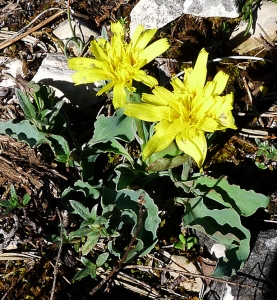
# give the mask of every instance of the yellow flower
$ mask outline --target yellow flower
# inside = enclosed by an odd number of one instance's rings
[[[207,144],[205,136],[205,132],[212,132],[229,128],[236,129],[232,114],[233,94],[228,94],[224,96],[220,96],[224,89],[228,79],[228,75],[221,71],[216,74],[213,81],[206,82],[208,54],[203,48],[199,55],[194,68],[189,68],[186,70],[183,82],[177,78],[172,80],[173,92],[169,91],[163,87],[158,86],[153,90],[153,94],[143,94],[143,99],[145,103],[138,104],[132,103],[127,103],[124,108],[125,114],[145,121],[154,122],[158,122],[155,126],[155,133],[145,146],[142,153],[144,160],[154,153],[165,149],[171,142],[175,140],[179,148],[194,159],[201,170],[207,153]]]
[[[111,23],[111,29],[113,36],[110,43],[101,37],[98,41],[92,41],[90,47],[91,51],[95,57],[95,59],[81,57],[69,59],[68,66],[72,69],[77,71],[72,77],[75,84],[91,83],[102,80],[107,80],[110,82],[100,90],[97,95],[107,92],[113,88],[113,104],[115,108],[120,108],[126,103],[126,88],[130,91],[136,91],[132,84],[133,80],[141,82],[148,86],[152,87],[158,84],[157,80],[153,77],[146,74],[146,72],[140,69],[156,57],[168,49],[169,45],[166,39],[161,39],[146,47],[158,29],[146,30],[141,24],[137,27],[129,43],[124,42],[124,31],[121,23]]]

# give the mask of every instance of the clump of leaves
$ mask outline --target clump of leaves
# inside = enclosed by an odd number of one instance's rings
[[[262,0],[249,0],[251,1],[246,1],[246,2],[242,8],[241,15],[243,21],[247,21],[247,26],[244,35],[245,37],[249,32],[249,31],[253,24],[253,12],[258,5],[261,1]]]
[[[34,83],[30,82],[29,85],[29,90],[25,93],[19,89],[15,89],[15,93],[21,107],[26,117],[39,131],[47,133],[60,134],[64,131],[66,124],[64,116],[61,113],[61,109],[65,101],[66,100],[61,100],[57,102],[56,99],[54,90],[50,87],[42,85],[39,83]]]
[[[6,215],[10,213],[17,208],[21,208],[26,206],[28,204],[31,199],[30,195],[26,193],[23,197],[23,198],[21,201],[20,199],[16,193],[15,189],[13,183],[10,187],[10,198],[7,200],[1,200],[0,202],[0,206],[6,207],[6,210],[1,214]]]
[[[30,83],[29,90],[25,92],[25,93],[18,89],[15,91],[20,105],[27,119],[17,123],[12,120],[0,123],[0,134],[5,134],[20,141],[24,141],[31,147],[40,145],[45,143],[49,145],[54,153],[56,160],[64,163],[68,166],[73,166],[74,164],[69,145],[66,139],[61,135],[64,131],[66,127],[66,115],[60,112],[63,104],[64,104],[64,100],[57,101],[52,88],[39,84]]]
[[[269,144],[268,140],[263,141],[263,142],[257,138],[256,137],[255,141],[259,148],[258,149],[256,155],[257,157],[261,158],[262,161],[256,161],[255,163],[258,168],[263,169],[263,170],[271,167],[270,164],[270,162],[276,162],[277,160],[277,150],[274,144],[275,143]]]
[[[179,235],[179,239],[178,241],[174,243],[174,248],[181,250],[189,250],[193,248],[198,242],[196,237],[195,236],[191,236],[187,237],[182,234]]]

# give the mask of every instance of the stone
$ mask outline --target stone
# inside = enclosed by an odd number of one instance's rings
[[[54,88],[56,97],[65,96],[66,101],[71,104],[72,108],[79,111],[85,108],[91,104],[96,100],[96,91],[94,90],[95,86],[94,84],[84,84],[75,86],[71,76],[76,72],[68,68],[68,61],[64,54],[56,53],[49,53],[42,63],[38,71],[34,77],[33,77],[32,81],[37,82],[41,82]]]
[[[250,229],[251,233],[251,243],[252,247],[250,255],[247,261],[241,270],[237,272],[237,274],[226,280],[230,281],[234,284],[230,284],[231,289],[229,292],[234,298],[232,299],[254,300],[272,300],[277,299],[277,258],[276,254],[277,247],[276,226],[275,222],[262,223],[262,221],[256,220],[251,226],[257,225],[256,227],[260,226],[261,229]],[[223,297],[226,287],[225,283],[217,282],[211,288],[210,292],[207,296],[208,300],[225,299]],[[272,227],[270,228],[262,228],[264,227]],[[257,288],[249,288],[253,286]],[[241,283],[245,286],[240,286]]]
[[[20,76],[25,77],[24,73],[23,72],[23,64],[21,60],[17,59],[15,59],[13,60],[7,57],[0,57],[0,64],[5,66],[2,71],[2,74],[6,74],[4,73],[11,75],[11,77],[6,76],[3,76],[3,80],[1,80],[0,85],[0,87],[6,87],[4,88],[14,87],[16,84],[16,82],[10,77],[16,78],[17,75],[22,75]]]
[[[253,26],[250,30],[248,34],[244,36],[247,24],[245,21],[241,21],[239,25],[233,32],[230,38],[230,43],[234,46],[236,51],[240,54],[244,54],[248,52],[257,48],[261,47],[263,45],[257,40],[260,40],[260,33],[265,37],[265,36],[262,30],[263,29],[272,41],[276,38],[277,24],[277,5],[270,1],[268,2],[262,2],[260,6],[257,10],[254,15],[254,21]]]
[[[83,42],[84,44],[90,40],[91,39],[96,39],[100,36],[97,32],[92,29],[91,24],[81,19],[75,18],[70,22],[72,22],[72,26],[75,31],[76,37],[80,38]],[[57,28],[53,31],[53,34],[61,40],[64,44],[68,41],[67,40],[73,37],[73,34],[69,24],[68,20],[64,20],[66,21],[61,22]],[[76,45],[73,41],[69,41],[68,46],[72,48],[75,55],[77,56],[79,55],[79,51]]]
[[[185,0],[184,5],[183,13],[188,14],[194,15],[202,17],[220,17],[235,18],[239,17],[240,9],[240,1],[236,0]]]
[[[168,1],[162,0],[141,0],[134,8],[131,12],[130,35],[132,35],[136,27],[141,23],[146,29],[155,28],[160,28],[164,26],[170,22],[181,16],[183,12],[183,0],[166,0]]]
[[[151,0],[153,1],[145,0],[140,0],[138,4],[134,8],[131,13],[130,33],[132,34],[137,26],[141,23],[146,28],[160,28],[181,16],[183,13],[190,14],[202,17],[222,17],[235,18],[239,16],[241,0]]]

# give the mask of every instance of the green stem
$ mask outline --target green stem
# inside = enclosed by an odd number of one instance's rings
[[[183,168],[181,176],[181,180],[183,181],[187,181],[188,179],[190,169],[192,165],[193,161],[192,157],[189,156],[188,160],[183,164]]]
[[[143,124],[141,120],[137,119],[135,119],[137,130],[138,135],[142,142],[141,146],[141,150],[142,152],[144,148],[146,143],[146,139],[145,134],[143,128]]]

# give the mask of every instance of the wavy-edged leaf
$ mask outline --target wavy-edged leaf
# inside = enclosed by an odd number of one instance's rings
[[[118,230],[125,224],[133,224],[132,235],[133,237],[137,229],[138,223],[141,217],[140,212],[140,207],[141,203],[145,207],[145,211],[142,216],[142,226],[137,236],[137,242],[128,257],[129,260],[135,255],[143,256],[150,252],[157,242],[157,234],[156,234],[160,221],[158,214],[158,208],[151,197],[143,190],[139,190],[135,191],[126,189],[121,190],[117,192],[113,189],[105,187],[103,191],[102,200],[103,207],[107,206],[111,204],[116,204],[115,209],[118,213],[114,213],[110,220],[110,224],[114,226],[113,229]],[[108,248],[114,251],[113,253],[117,252],[120,257],[123,254],[118,252],[112,243]]]
[[[186,203],[186,212],[183,218],[184,226],[192,227],[208,235],[216,241],[227,246],[226,255],[228,259],[224,259],[220,260],[220,263],[215,271],[216,276],[221,276],[220,274],[224,274],[223,276],[232,276],[235,272],[241,268],[248,257],[250,252],[250,234],[248,230],[242,226],[240,217],[236,211],[232,208],[216,209],[210,209],[204,204],[204,200],[202,196],[195,197],[197,198],[189,199]]]
[[[251,215],[256,212],[257,209],[261,207],[266,208],[269,203],[269,197],[259,193],[257,193],[252,190],[248,190],[242,189],[237,185],[229,184],[225,177],[214,178],[206,176],[203,176],[194,181],[194,187],[207,197],[212,199],[225,206],[230,206],[235,209],[238,214],[246,217]]]
[[[47,142],[47,134],[42,132],[38,131],[36,127],[30,124],[29,120],[24,120],[19,123],[13,123],[13,120],[10,120],[6,122],[0,122],[0,134],[5,134],[20,141],[22,141],[26,142],[29,146],[34,147],[32,146],[37,146],[46,142]]]
[[[128,117],[123,113],[123,109],[118,109],[113,116],[107,117],[100,115],[95,123],[95,129],[93,138],[88,142],[88,145],[91,146],[101,142],[106,142],[112,139],[117,139],[122,140],[126,142],[129,142],[133,140],[135,135],[135,123],[133,118]]]

